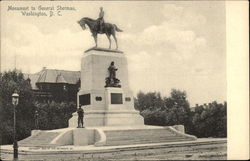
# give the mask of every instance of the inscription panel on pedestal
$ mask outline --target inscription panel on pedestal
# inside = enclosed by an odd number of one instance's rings
[[[91,97],[90,99],[90,94],[83,94],[85,95],[80,95],[79,98],[79,103],[82,105],[90,105],[91,99],[90,101]]]
[[[111,93],[111,104],[123,104],[122,95],[122,93]]]

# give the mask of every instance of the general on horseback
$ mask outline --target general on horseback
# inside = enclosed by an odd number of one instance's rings
[[[100,10],[98,19],[96,20],[86,17],[83,18],[79,21],[78,22],[82,29],[85,30],[86,28],[85,24],[86,25],[88,26],[91,32],[93,37],[94,37],[95,43],[95,47],[99,46],[98,45],[97,40],[97,35],[100,34],[106,34],[107,37],[109,41],[109,49],[111,49],[111,35],[112,35],[116,43],[116,49],[118,49],[118,44],[116,36],[116,31],[118,32],[122,32],[122,30],[118,28],[115,24],[107,23],[104,22],[104,14],[103,7],[100,7]]]

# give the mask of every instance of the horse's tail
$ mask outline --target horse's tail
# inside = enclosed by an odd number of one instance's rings
[[[118,25],[113,24],[115,28],[116,31],[118,32],[122,32],[124,31],[120,29],[116,26]]]

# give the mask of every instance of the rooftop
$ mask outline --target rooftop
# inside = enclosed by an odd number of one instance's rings
[[[38,89],[36,85],[36,83],[60,83],[75,84],[79,81],[80,77],[80,71],[70,71],[53,69],[49,69],[43,68],[40,72],[32,74],[24,74],[24,78],[27,79],[29,78],[31,81],[31,82],[32,89]]]

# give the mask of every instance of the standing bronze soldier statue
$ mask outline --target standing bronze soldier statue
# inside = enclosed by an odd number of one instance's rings
[[[84,111],[81,107],[81,104],[79,104],[79,108],[77,109],[78,117],[78,127],[76,128],[84,128],[83,124],[84,125],[83,119],[84,115]]]
[[[118,70],[115,66],[113,61],[112,61],[108,69],[108,70],[110,74],[109,73],[110,77],[109,75],[110,80],[112,80],[111,82],[115,81],[114,80],[115,78],[116,80],[116,71]]]
[[[108,68],[109,73],[109,77],[106,78],[106,83],[105,87],[116,87],[120,88],[121,87],[120,82],[120,80],[116,78],[116,71],[118,70],[115,66],[113,60]]]
[[[86,28],[85,24],[88,26],[91,32],[93,37],[94,37],[95,43],[95,47],[99,46],[98,45],[97,40],[97,35],[100,34],[106,34],[107,37],[109,41],[109,50],[111,47],[111,40],[110,36],[112,35],[116,43],[116,49],[118,49],[118,44],[116,36],[116,32],[122,32],[122,30],[117,27],[117,25],[109,23],[105,23],[104,20],[104,12],[102,7],[100,7],[99,18],[96,20],[86,17],[83,18],[79,21],[78,22],[82,29],[85,30]]]

